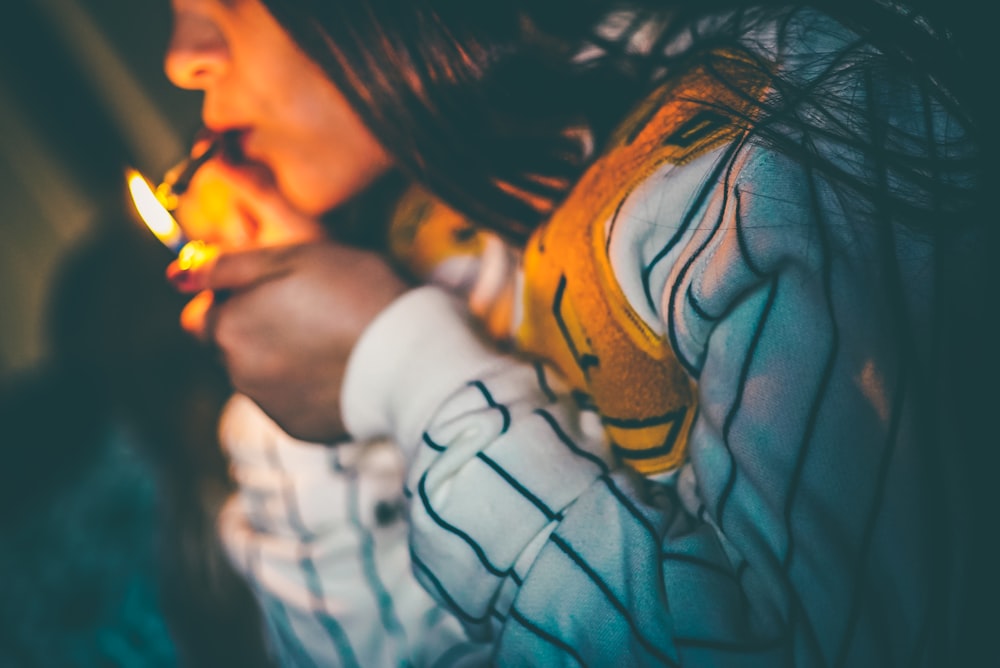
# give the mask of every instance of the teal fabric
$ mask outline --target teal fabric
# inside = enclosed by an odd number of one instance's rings
[[[76,406],[66,404],[64,391],[42,392],[21,388],[17,397],[5,400],[2,412],[7,436],[2,453],[6,461],[2,476],[4,505],[0,518],[0,665],[12,668],[85,668],[111,666],[134,668],[164,668],[177,665],[177,654],[160,601],[156,548],[160,527],[155,479],[149,463],[139,454],[135,441],[111,426],[86,396],[76,397]]]

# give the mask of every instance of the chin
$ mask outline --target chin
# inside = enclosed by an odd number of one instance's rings
[[[283,166],[279,164],[273,164],[272,168],[278,188],[288,201],[299,211],[309,216],[318,217],[328,213],[346,203],[366,189],[383,170],[364,169],[365,165],[360,165],[357,170],[344,169],[343,164],[328,159],[309,164],[295,163],[287,163]]]
[[[324,193],[321,189],[308,186],[315,181],[308,179],[303,179],[292,174],[287,175],[279,173],[275,176],[278,189],[287,201],[298,211],[309,216],[318,217],[339,204],[334,197],[330,197],[328,193]]]

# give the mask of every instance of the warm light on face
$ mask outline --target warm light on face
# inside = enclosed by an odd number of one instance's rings
[[[158,199],[147,180],[137,170],[129,169],[126,174],[129,188],[133,202],[143,221],[162,243],[177,253],[186,242],[184,234],[177,222]]]

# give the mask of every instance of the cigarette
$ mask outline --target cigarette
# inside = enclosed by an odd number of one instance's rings
[[[203,129],[197,137],[190,155],[168,171],[156,190],[157,197],[170,212],[176,209],[179,197],[187,191],[194,176],[201,167],[216,155],[220,155],[225,159],[235,162],[239,160],[235,132],[215,133]]]

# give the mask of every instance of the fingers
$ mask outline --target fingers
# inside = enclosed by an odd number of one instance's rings
[[[180,321],[182,328],[197,339],[203,342],[209,342],[213,328],[210,321],[210,313],[214,304],[214,294],[210,291],[206,290],[195,295],[182,310]]]
[[[278,189],[269,168],[259,163],[232,164],[220,159],[211,159],[193,177],[189,190],[181,200],[178,216],[189,236],[216,244],[228,249],[307,242],[320,239],[325,234],[322,225],[312,217],[304,215],[292,206]]]
[[[179,291],[189,293],[196,292],[205,289],[201,276],[210,273],[213,264],[217,261],[220,251],[217,246],[206,244],[198,240],[186,244],[181,250],[176,259],[168,265],[166,272],[167,278]]]
[[[245,289],[262,282],[274,279],[287,274],[302,246],[281,246],[223,253],[216,252],[205,255],[204,259],[196,259],[188,267],[178,258],[167,267],[167,278],[180,292],[191,293],[200,292],[204,290],[234,290]]]

